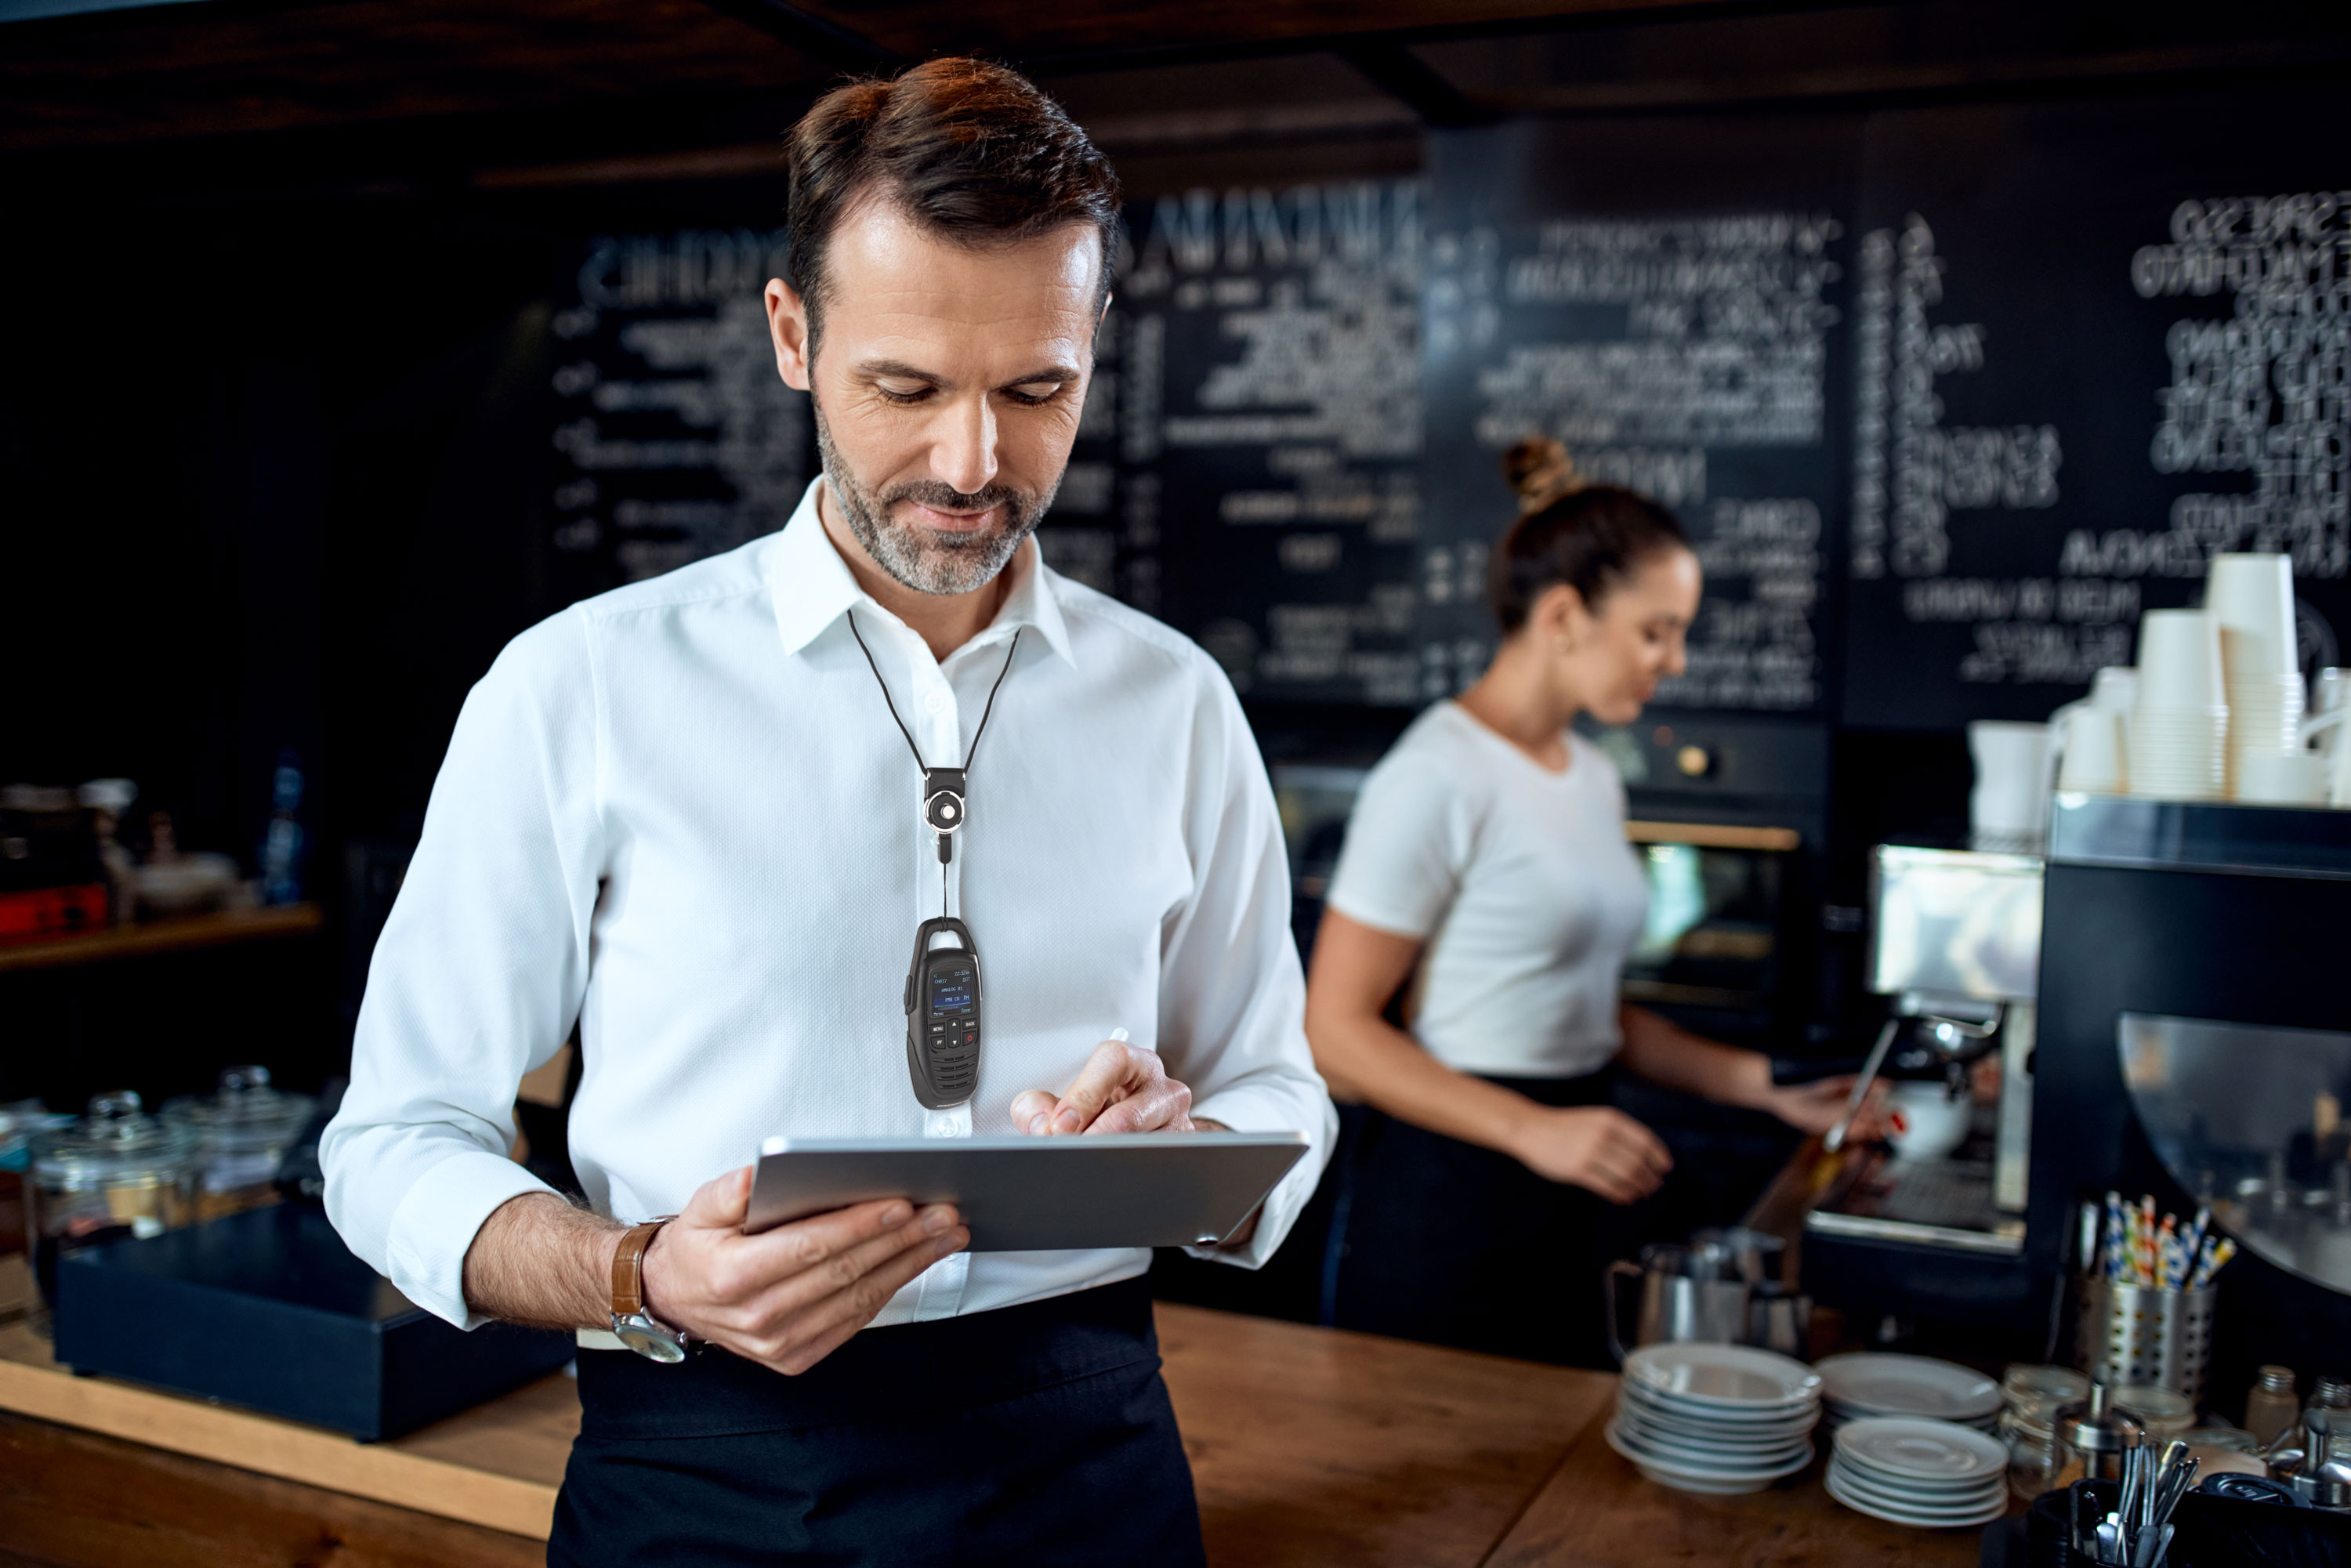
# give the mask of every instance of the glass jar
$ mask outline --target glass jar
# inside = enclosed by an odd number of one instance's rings
[[[2003,1404],[1995,1432],[2010,1448],[2010,1485],[2016,1496],[2026,1501],[2079,1478],[2078,1465],[2068,1477],[2056,1437],[2057,1413],[2064,1406],[2085,1400],[2090,1382],[2082,1373],[2060,1366],[2020,1364],[2008,1366],[2001,1382]]]
[[[308,1124],[315,1105],[313,1097],[275,1089],[266,1067],[249,1065],[223,1069],[213,1094],[180,1096],[163,1105],[162,1120],[187,1132],[195,1141],[201,1163],[196,1205],[198,1218],[207,1219],[277,1202],[274,1176],[283,1157]]]
[[[120,1239],[152,1237],[193,1220],[198,1159],[193,1135],[146,1113],[136,1092],[119,1090],[92,1097],[83,1119],[37,1134],[31,1139],[28,1228],[33,1243],[36,1278],[45,1301],[55,1301],[57,1263],[64,1253]]]
[[[2139,1420],[2146,1441],[2158,1447],[2195,1427],[2195,1406],[2188,1397],[2169,1389],[2151,1384],[2118,1386],[2113,1393],[2113,1404]]]

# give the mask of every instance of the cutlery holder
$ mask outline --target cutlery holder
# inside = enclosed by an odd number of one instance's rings
[[[2210,1357],[2216,1289],[2171,1291],[2119,1283],[2096,1276],[2082,1282],[2078,1347],[2083,1370],[2094,1379],[2116,1386],[2155,1385],[2175,1391],[2199,1406]]]

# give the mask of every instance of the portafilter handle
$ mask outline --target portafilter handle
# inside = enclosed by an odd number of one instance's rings
[[[1823,1139],[1824,1152],[1834,1154],[1840,1150],[1905,1019],[1897,1016],[1887,1019],[1865,1061],[1842,1114]]]

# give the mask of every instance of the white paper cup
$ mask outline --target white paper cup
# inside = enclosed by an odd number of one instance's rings
[[[2220,631],[2222,655],[2231,671],[2290,674],[2298,670],[2291,559],[2287,555],[2272,553],[2218,553],[2211,559],[2206,605]]]
[[[1975,778],[1970,799],[1970,824],[1971,835],[2006,840],[2033,838],[2046,832],[2049,806],[2047,781],[2049,731],[2045,724],[2001,721],[1974,721],[1967,727]]]
[[[2137,670],[2131,666],[2105,666],[2096,672],[2089,697],[2092,706],[2112,711],[2127,714],[2135,705],[2137,685]]]
[[[2158,610],[2146,612],[2141,619],[2137,688],[2134,708],[2135,716],[2158,709],[2209,709],[2225,705],[2225,685],[2222,678],[2216,623],[2205,612],[2190,610]]]
[[[2326,804],[2329,794],[2326,758],[2314,752],[2298,751],[2251,751],[2237,758],[2237,800],[2251,803],[2290,805]]]
[[[2116,794],[2124,792],[2128,778],[2123,715],[2093,706],[2074,708],[2067,716],[2059,788],[2068,791]]]

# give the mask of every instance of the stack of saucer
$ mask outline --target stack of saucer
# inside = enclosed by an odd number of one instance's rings
[[[1832,1431],[1863,1418],[1895,1416],[1927,1418],[1966,1426],[1985,1432],[1992,1430],[2003,1403],[2000,1386],[1993,1380],[1961,1364],[1920,1356],[1882,1353],[1856,1353],[1826,1357],[1814,1366],[1822,1380],[1825,1428]]]
[[[1608,1443],[1653,1482],[1685,1491],[1715,1494],[1750,1493],[1808,1466],[1813,1457],[1812,1432],[1817,1417],[1820,1379],[1803,1364],[1769,1351],[1717,1343],[1667,1343],[1643,1347],[1625,1359],[1618,1413],[1604,1432]]]
[[[1926,1528],[1976,1527],[2001,1518],[2007,1511],[2007,1449],[1996,1439],[1970,1427],[1940,1421],[1873,1416],[1853,1421],[1838,1431],[1824,1485],[1833,1497],[1855,1511],[1893,1522]]]
[[[2127,788],[2131,795],[2173,800],[2221,799],[2226,788],[2230,712],[2222,677],[2217,622],[2203,611],[2158,609],[2143,614],[2136,702],[2127,727]]]

